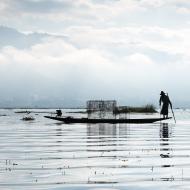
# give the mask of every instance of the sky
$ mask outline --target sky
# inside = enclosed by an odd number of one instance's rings
[[[103,99],[108,100],[113,99],[117,100],[119,105],[138,105],[153,104],[157,107],[161,90],[168,93],[175,107],[190,107],[190,26],[190,0],[184,0],[0,0],[0,7],[0,107],[72,107],[85,106],[85,102],[90,99]]]

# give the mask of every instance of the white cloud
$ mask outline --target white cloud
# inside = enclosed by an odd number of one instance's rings
[[[129,56],[128,56],[126,61],[134,65],[138,64],[142,62],[143,64],[144,67],[144,64],[148,64],[149,67],[151,63],[152,65],[153,62],[149,57],[139,53],[134,53],[136,54],[133,54]]]
[[[178,9],[177,7],[177,13],[184,14],[190,14],[190,8],[183,7],[179,7]]]
[[[148,55],[141,53],[132,53],[115,62],[111,57],[114,55],[108,56],[108,52],[91,48],[77,48],[64,40],[49,38],[49,40],[43,43],[36,45],[27,50],[9,47],[3,48],[0,55],[1,65],[0,63],[1,85],[2,90],[4,81],[6,81],[5,90],[7,85],[17,86],[20,84],[19,90],[13,88],[11,92],[16,96],[20,96],[27,89],[29,84],[31,85],[30,90],[25,92],[26,96],[33,97],[38,96],[38,100],[48,97],[51,98],[52,93],[56,94],[58,100],[60,98],[70,97],[82,100],[84,103],[86,99],[93,98],[114,98],[126,103],[134,104],[139,102],[143,104],[152,102],[157,95],[161,89],[166,89],[175,93],[175,97],[177,98],[179,93],[176,90],[176,85],[181,85],[183,82],[183,88],[187,88],[189,78],[188,71],[190,68],[188,62],[183,61],[183,65],[179,62],[165,64],[160,66],[155,60],[151,59]],[[147,94],[153,94],[155,97],[151,97]],[[46,90],[44,90],[44,86],[46,86]]]
[[[186,57],[189,57],[190,39],[189,35],[190,29],[177,29],[179,30],[157,27],[124,27],[120,28],[114,27],[107,29],[99,29],[91,27],[72,27],[65,30],[65,34],[70,37],[70,41],[78,47],[98,49],[112,54],[118,57],[122,57],[126,54],[140,51],[140,52],[147,51],[151,51],[164,52],[171,57],[177,55]],[[121,52],[118,56],[118,51],[122,52],[122,55]]]
[[[102,1],[96,2],[90,0],[62,1],[53,0],[41,1],[32,1],[8,0],[1,2],[0,7],[1,10],[0,15],[0,22],[4,24],[10,24],[26,30],[33,28],[40,30],[48,30],[50,31],[54,29],[49,25],[53,25],[56,27],[55,30],[59,28],[65,29],[69,25],[78,26],[82,25],[107,27],[117,25],[126,25],[141,24],[150,25],[150,23],[153,23],[158,21],[156,16],[159,16],[162,21],[163,18],[163,22],[159,21],[159,25],[164,22],[171,23],[165,19],[171,19],[169,15],[171,14],[177,18],[177,13],[181,10],[187,10],[189,6],[189,2],[184,0],[145,0],[139,1],[131,0],[109,1],[102,3]],[[154,9],[156,9],[156,14],[154,14]],[[185,19],[182,23],[186,24]],[[170,11],[170,14],[165,13]]]
[[[18,87],[18,83],[20,89],[13,88],[11,93],[6,94],[21,96],[22,92],[29,93],[33,97],[46,97],[53,94],[60,97],[76,98],[88,99],[89,97],[100,98],[118,98],[132,100],[133,98],[137,100],[141,98],[146,101],[154,99],[146,93],[156,94],[161,89],[168,89],[174,93],[176,98],[179,96],[178,88],[182,92],[187,92],[184,96],[187,100],[190,93],[188,83],[189,77],[188,72],[190,68],[189,60],[190,39],[189,35],[190,29],[187,23],[189,19],[188,11],[190,6],[189,2],[185,0],[143,0],[139,1],[131,0],[110,1],[78,0],[67,1],[59,0],[49,0],[45,1],[41,0],[26,0],[22,1],[16,0],[5,0],[0,3],[0,23],[14,26],[27,31],[38,30],[47,32],[49,31],[61,35],[66,34],[67,38],[52,37],[28,45],[26,50],[24,45],[21,49],[14,48],[10,46],[2,48],[0,52],[0,58],[1,90],[7,91],[6,86],[13,84]],[[30,85],[32,90],[26,90]],[[2,83],[7,80],[7,84]]]

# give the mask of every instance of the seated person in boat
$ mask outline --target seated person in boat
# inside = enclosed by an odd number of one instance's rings
[[[62,111],[59,109],[57,110],[56,111],[56,112],[57,115],[55,116],[60,117],[62,116]]]
[[[160,112],[163,116],[163,118],[168,118],[168,109],[169,105],[170,105],[172,109],[172,104],[168,96],[169,95],[167,95],[162,91],[161,90],[159,103],[160,107],[162,103],[162,105],[161,112]]]

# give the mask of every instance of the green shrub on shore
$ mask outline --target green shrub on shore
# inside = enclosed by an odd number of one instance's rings
[[[129,112],[136,113],[155,113],[157,112],[155,106],[151,104],[149,104],[141,107],[137,107],[123,106],[118,107],[114,112],[115,114],[126,113],[131,113]]]

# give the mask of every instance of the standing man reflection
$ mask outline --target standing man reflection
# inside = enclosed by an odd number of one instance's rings
[[[161,123],[160,126],[160,148],[161,154],[159,155],[163,158],[168,158],[170,157],[170,153],[171,151],[169,147],[169,141],[170,135],[169,130],[168,123]],[[163,167],[165,166],[164,164]]]

